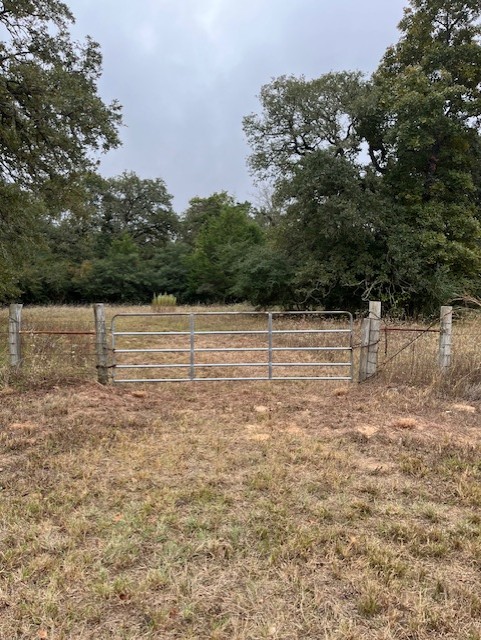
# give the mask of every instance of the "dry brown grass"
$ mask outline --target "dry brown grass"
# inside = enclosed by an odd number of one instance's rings
[[[92,383],[43,391],[13,392],[2,394],[0,538],[0,638],[46,638],[50,640],[191,639],[383,639],[480,638],[481,604],[476,588],[481,566],[481,519],[479,403],[473,413],[460,411],[417,388],[351,387],[346,395],[328,384],[310,383],[180,385],[102,388]],[[400,429],[409,416],[410,429]]]
[[[475,400],[481,400],[481,342],[479,338],[481,327],[481,313],[457,311],[453,327],[453,362],[451,368],[441,375],[438,365],[438,354],[439,334],[431,332],[422,334],[407,331],[383,333],[379,355],[380,369],[379,380],[386,384],[410,384],[428,388],[437,395]],[[419,323],[387,323],[388,328],[417,329],[424,327]],[[438,328],[436,324],[430,325],[432,329]]]

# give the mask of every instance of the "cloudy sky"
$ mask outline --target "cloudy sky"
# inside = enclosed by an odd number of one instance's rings
[[[175,209],[181,213],[192,196],[207,196],[216,191],[227,190],[241,200],[256,200],[256,189],[246,167],[246,158],[249,152],[242,131],[242,117],[258,109],[257,96],[262,85],[282,74],[304,75],[309,78],[334,70],[358,70],[370,72],[375,69],[386,47],[399,39],[396,28],[408,0],[134,0],[66,0],[76,17],[75,36],[90,35],[101,44],[104,60],[104,72],[99,89],[105,100],[118,99],[123,106],[122,148],[107,155],[102,162],[102,173],[111,176],[130,169],[145,178],[162,177],[173,196]]]

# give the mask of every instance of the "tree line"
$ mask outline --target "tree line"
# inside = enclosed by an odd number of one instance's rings
[[[101,73],[100,47],[90,40],[75,45],[68,34],[73,17],[65,4],[56,0],[0,1],[0,20],[8,36],[0,49],[0,293],[5,301],[13,296],[27,302],[148,302],[155,292],[174,293],[181,302],[229,302],[245,300],[257,306],[359,309],[369,297],[382,300],[391,310],[411,314],[428,312],[462,294],[481,295],[481,59],[480,0],[410,0],[399,27],[400,40],[386,51],[375,72],[369,78],[355,71],[331,72],[314,79],[290,76],[277,77],[260,89],[260,112],[245,117],[243,127],[251,149],[250,168],[264,196],[261,204],[239,203],[225,191],[191,200],[186,212],[175,214],[165,181],[144,179],[130,172],[106,180],[97,173],[95,153],[117,147],[121,119],[119,104],[104,105],[95,85]]]
[[[20,284],[22,301],[29,303],[75,303],[95,301],[145,303],[150,301],[154,293],[167,293],[175,295],[179,303],[223,303],[250,299],[256,304],[266,305],[277,300],[276,283],[259,282],[255,272],[267,249],[267,235],[254,218],[255,212],[249,203],[239,203],[224,191],[205,198],[193,198],[183,217],[177,216],[172,207],[172,199],[162,179],[142,179],[134,173],[125,173],[115,178],[105,179],[93,173],[87,180],[87,210],[66,213],[54,219],[45,220],[41,235],[42,239],[29,264],[24,268]],[[254,300],[257,289],[262,292],[258,300]],[[272,269],[267,278],[276,277]]]

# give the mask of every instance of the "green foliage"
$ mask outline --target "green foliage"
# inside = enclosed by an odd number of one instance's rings
[[[83,194],[83,201],[74,199],[72,208],[57,218],[46,218],[43,222],[44,245],[38,248],[30,267],[24,271],[21,282],[24,301],[61,301],[86,302],[95,300],[146,302],[150,300],[152,290],[169,290],[177,295],[184,296],[187,289],[187,268],[183,265],[186,251],[182,244],[174,245],[172,239],[179,222],[171,206],[171,199],[162,180],[144,180],[131,173],[107,180],[91,173],[78,182],[78,194]]]
[[[176,296],[179,302],[186,302],[190,301],[189,292],[189,276],[188,257],[191,251],[189,247],[181,242],[172,242],[156,250],[148,260],[143,262],[146,281],[151,282],[151,291],[167,291]]]
[[[178,220],[172,208],[172,196],[168,193],[165,183],[162,179],[142,179],[132,172],[124,172],[121,176],[99,181],[91,185],[91,197],[94,207],[94,216],[99,232],[98,240],[100,248],[105,249],[121,235],[127,233],[135,242],[138,247],[147,250],[163,245],[172,239],[178,228]]]
[[[399,269],[410,290],[407,302],[411,307],[435,306],[456,296],[458,291],[479,289],[479,275],[481,268],[481,231],[479,211],[479,173],[480,151],[479,126],[481,115],[481,47],[479,41],[481,8],[478,2],[454,0],[413,0],[400,25],[402,36],[398,44],[387,51],[373,79],[378,114],[382,112],[382,137],[377,133],[377,147],[372,152],[390,198],[396,205],[397,215],[390,228],[390,247],[399,254]],[[405,238],[409,229],[414,238]]]
[[[253,246],[262,244],[264,240],[262,229],[248,216],[246,204],[245,205],[224,206],[217,216],[211,217],[201,229],[197,236],[193,252],[188,261],[190,269],[190,291],[193,296],[208,301],[229,301],[236,298],[236,275],[239,263]]]
[[[231,289],[232,296],[237,299],[246,301],[259,308],[266,308],[279,305],[287,307],[291,306],[294,297],[291,289],[290,282],[292,275],[292,269],[285,255],[272,247],[262,244],[251,246],[244,257],[240,258],[236,264],[235,282]]]
[[[71,42],[68,29],[73,18],[64,3],[54,0],[4,2],[0,17],[7,37],[0,53],[0,146],[3,158],[0,169],[0,206],[5,213],[0,221],[0,293],[4,299],[16,291],[13,265],[29,262],[19,286],[25,291],[25,300],[90,300],[149,302],[153,291],[167,291],[181,303],[247,300],[257,306],[360,308],[369,297],[383,300],[391,309],[409,313],[428,312],[462,293],[481,294],[481,6],[478,0],[411,0],[400,25],[400,42],[387,50],[377,70],[369,80],[355,72],[328,73],[314,80],[283,75],[261,88],[261,112],[244,118],[244,129],[252,150],[249,167],[264,184],[266,198],[257,211],[224,192],[193,199],[179,221],[163,179],[145,180],[130,172],[106,180],[93,172],[89,152],[117,145],[118,105],[105,106],[98,97],[96,88],[101,62],[98,46],[89,40],[82,46]],[[45,240],[31,251],[35,237]]]
[[[293,302],[302,307],[324,306],[330,308],[356,307],[356,300],[366,291],[375,289],[383,275],[377,268],[380,255],[384,248],[382,215],[385,203],[380,192],[379,182],[371,173],[360,177],[359,168],[346,158],[328,151],[318,151],[306,157],[296,166],[291,179],[287,179],[279,185],[278,194],[285,201],[285,214],[276,232],[276,244],[293,268],[293,277],[291,283]]]
[[[201,229],[213,218],[219,216],[225,207],[235,207],[236,203],[233,197],[226,192],[219,192],[205,198],[195,197],[190,200],[189,206],[182,216],[180,232],[183,241],[192,246],[193,246]]]
[[[97,84],[101,71],[101,56],[98,45],[89,38],[83,43],[72,41],[69,30],[74,18],[67,6],[58,0],[4,0],[0,5],[0,23],[2,34],[0,45],[0,200],[0,297],[3,301],[19,293],[19,269],[31,261],[39,245],[47,209],[50,216],[57,215],[82,197],[77,188],[78,175],[95,166],[94,156],[100,151],[106,151],[119,145],[117,130],[120,123],[120,110],[118,104],[105,105],[98,94]],[[31,271],[26,277],[36,289],[43,276],[36,276]],[[45,273],[45,286],[54,275]],[[45,254],[36,264],[45,262]]]
[[[481,261],[481,148],[479,130],[481,123],[481,6],[477,0],[412,0],[400,25],[401,37],[398,44],[388,49],[375,75],[367,82],[354,73],[328,74],[312,81],[282,76],[261,89],[262,113],[245,118],[244,128],[252,149],[250,165],[259,178],[274,178],[275,200],[282,214],[270,234],[276,247],[286,256],[294,271],[290,284],[294,303],[358,307],[363,299],[375,297],[408,312],[430,311],[463,291],[480,292]],[[370,164],[363,166],[362,149],[368,149]]]
[[[8,300],[19,294],[19,275],[22,268],[28,266],[34,251],[35,243],[39,244],[41,229],[40,221],[45,212],[42,202],[13,184],[8,184],[0,180],[0,299]]]
[[[330,149],[339,155],[357,156],[360,139],[356,131],[358,119],[358,108],[365,92],[365,84],[360,73],[351,72],[328,73],[315,80],[307,80],[303,77],[281,76],[261,88],[260,98],[262,109],[261,115],[252,114],[244,119],[244,131],[253,150],[249,162],[252,170],[262,178],[283,177],[292,170],[300,159],[322,149]]]
[[[141,263],[139,251],[134,240],[125,232],[121,237],[114,240],[106,256],[93,260],[89,268],[84,271],[84,276],[80,283],[89,300],[112,302],[140,302],[146,300],[146,287],[143,281],[141,270]]]
[[[2,158],[0,178],[28,188],[43,188],[45,194],[51,194],[54,200],[58,198],[61,188],[73,173],[92,167],[91,151],[105,151],[118,145],[117,127],[120,122],[120,113],[118,104],[105,105],[97,94],[97,83],[101,68],[101,55],[98,45],[88,37],[82,45],[72,40],[68,30],[74,18],[65,3],[56,0],[5,0],[1,3],[0,22],[2,26],[3,40],[0,46],[0,112],[2,125],[0,129],[0,147]]]

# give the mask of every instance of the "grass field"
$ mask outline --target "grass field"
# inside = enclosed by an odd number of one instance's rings
[[[481,454],[479,364],[466,336],[455,363],[459,377],[468,376],[456,389],[456,379],[439,380],[426,355],[435,343],[428,348],[405,355],[404,365],[386,369],[380,378],[366,385],[313,382],[175,384],[102,387],[92,381],[91,337],[26,345],[29,366],[19,379],[6,375],[0,395],[0,638],[61,640],[182,639],[380,640],[481,639]],[[78,309],[75,318],[58,309],[42,326],[91,327],[90,313]],[[38,329],[44,312],[26,310],[25,319]],[[68,362],[51,357],[60,348],[63,355],[74,352]],[[58,366],[46,365],[47,353]]]

